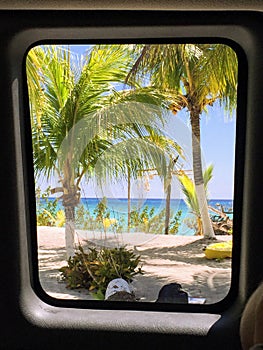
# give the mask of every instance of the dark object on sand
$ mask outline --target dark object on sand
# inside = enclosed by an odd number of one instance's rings
[[[117,292],[108,297],[106,300],[111,301],[128,301],[135,302],[136,300],[135,295],[124,291],[119,291],[121,292]]]
[[[187,304],[188,304],[188,296],[187,292],[183,291],[181,285],[177,283],[171,283],[162,287],[160,291],[159,292],[156,302],[168,303]]]

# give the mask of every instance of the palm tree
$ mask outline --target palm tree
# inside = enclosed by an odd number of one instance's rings
[[[121,48],[114,46],[96,47],[88,54],[85,62],[76,66],[70,52],[67,48],[54,46],[39,46],[30,51],[27,60],[28,89],[30,101],[34,160],[34,167],[37,175],[44,174],[47,178],[54,174],[58,176],[61,185],[53,190],[53,193],[60,192],[66,218],[65,231],[67,257],[72,256],[74,252],[75,218],[75,208],[80,200],[80,184],[85,175],[88,179],[93,175],[101,182],[107,176],[117,176],[123,169],[123,157],[128,154],[134,153],[134,158],[141,158],[143,148],[147,151],[144,160],[149,159],[158,153],[152,144],[143,140],[150,130],[159,130],[159,125],[162,120],[162,114],[159,106],[163,98],[152,89],[147,88],[132,90],[116,91],[114,84],[123,82],[130,67],[127,63],[127,50],[123,45]],[[117,145],[120,151],[124,139],[130,139],[130,146],[122,155],[116,151]],[[141,138],[141,142],[131,142],[135,135]],[[112,156],[115,150],[115,158]]]
[[[179,154],[176,158],[170,158],[168,163],[167,170],[167,175],[165,180],[164,187],[166,195],[165,217],[164,233],[167,234],[169,234],[170,219],[171,212],[170,208],[170,204],[172,185],[172,178],[174,170],[174,168],[180,155],[182,156],[182,154]]]
[[[237,58],[235,53],[229,46],[220,44],[174,44],[137,46],[138,57],[127,77],[125,81],[142,81],[146,77],[151,79],[151,84],[156,87],[171,94],[171,101],[170,108],[174,114],[186,107],[189,113],[192,135],[193,168],[195,185],[202,221],[204,237],[215,238],[215,236],[209,214],[205,195],[201,156],[200,123],[200,119],[207,106],[212,106],[214,102],[218,100],[230,114],[236,109],[237,93]]]
[[[196,218],[196,235],[203,235],[203,231],[201,215],[201,211],[199,205],[195,188],[193,181],[187,176],[185,172],[181,170],[177,172],[177,177],[181,185],[183,192],[185,196],[185,201],[187,205]],[[206,193],[206,198],[207,196],[207,192],[208,182],[212,179],[213,165],[209,165],[204,172],[204,185]]]
[[[97,162],[96,167],[96,173],[100,174],[97,179],[101,186],[103,182],[104,185],[107,180],[118,182],[121,178],[127,181],[128,187],[128,230],[130,226],[131,207],[130,202],[131,198],[130,189],[130,184],[131,178],[136,179],[149,170],[155,170],[164,183],[164,189],[167,194],[166,203],[166,216],[165,221],[167,225],[167,229],[165,233],[168,234],[168,229],[170,222],[170,201],[171,181],[172,171],[179,157],[184,158],[183,152],[181,148],[174,140],[170,139],[161,133],[161,130],[154,130],[151,126],[146,126],[147,133],[144,135],[134,135],[133,137],[129,137],[119,142],[115,142],[114,145],[106,150]],[[114,171],[108,171],[109,169],[104,165],[110,162]]]
[[[156,162],[153,164],[159,176],[163,181],[164,186],[164,190],[166,197],[165,212],[165,216],[164,233],[169,235],[170,217],[171,212],[170,208],[171,188],[172,183],[172,179],[174,168],[179,158],[185,159],[183,151],[181,147],[173,140],[165,136],[154,133],[150,133],[150,140],[161,150],[165,153],[166,157],[166,169],[165,174],[161,173],[160,170],[162,171],[163,168],[159,166]]]

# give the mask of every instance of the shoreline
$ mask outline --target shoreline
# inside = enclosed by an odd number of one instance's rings
[[[180,219],[180,224],[178,230],[178,234],[181,235],[192,236],[195,230],[187,225],[187,221],[192,221],[193,215],[183,198],[172,198],[170,202],[172,214],[171,217],[177,215],[178,211],[182,212]],[[108,197],[106,203],[106,207],[110,214],[110,218],[115,220],[125,227],[120,230],[127,230],[128,210],[128,203],[126,197],[122,198]],[[140,214],[147,206],[149,215],[150,210],[154,209],[154,214],[149,216],[149,221],[153,220],[157,216],[165,209],[165,198],[131,198],[131,211],[138,211]],[[98,204],[103,198],[91,197],[81,197],[80,202],[80,207],[83,206],[85,211],[88,212],[91,218],[95,220],[94,211]],[[219,204],[226,208],[233,208],[233,199],[210,199],[207,204],[217,209]],[[57,210],[64,210],[60,200],[57,204]],[[37,206],[45,206],[45,200],[41,200]],[[154,224],[151,228],[152,231],[158,231],[160,227],[154,227]],[[47,199],[54,201],[57,197],[50,197]],[[163,225],[164,227],[164,217],[162,217]],[[216,213],[210,212],[213,216]],[[93,227],[89,228],[93,230]]]

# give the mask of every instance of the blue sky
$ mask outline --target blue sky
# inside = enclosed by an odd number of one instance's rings
[[[233,197],[235,136],[236,120],[235,115],[231,118],[227,118],[222,107],[216,102],[213,107],[209,107],[207,114],[203,113],[201,119],[201,143],[203,162],[203,168],[210,164],[214,165],[213,177],[209,184],[209,199],[232,199]],[[188,112],[183,110],[178,112],[176,116],[171,113],[168,117],[169,120],[165,129],[168,135],[172,137],[185,151],[187,160],[183,163],[183,168],[191,170],[191,135]],[[104,188],[103,192],[90,183],[83,186],[82,196],[91,197],[98,196],[100,197],[104,195],[117,198],[127,196],[127,183],[119,183],[118,185],[108,184]],[[164,196],[162,184],[156,175],[152,179],[148,179],[149,185],[148,191],[145,192],[144,185],[136,183],[132,183],[132,193],[133,197],[143,196],[149,198],[163,198]],[[182,194],[179,189],[179,184],[174,180],[172,186],[172,198],[181,198]],[[78,45],[73,45],[70,49],[78,54],[83,54],[88,46]],[[41,185],[42,188],[47,187],[45,181]]]

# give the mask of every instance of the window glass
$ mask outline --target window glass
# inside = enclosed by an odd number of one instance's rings
[[[146,302],[190,303],[209,304],[222,300],[230,289],[231,271],[235,141],[237,89],[237,56],[227,44],[183,44],[59,45],[40,45],[29,50],[26,63],[32,135],[36,201],[39,273],[40,282],[46,293],[58,299],[111,300]]]

